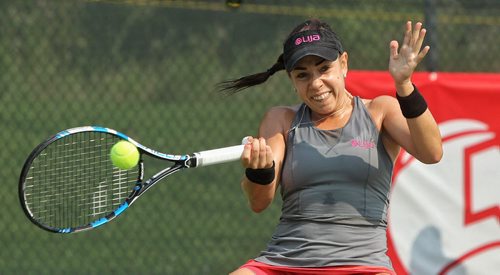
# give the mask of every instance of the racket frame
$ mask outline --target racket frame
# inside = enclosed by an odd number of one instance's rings
[[[24,212],[31,222],[44,230],[55,233],[74,233],[88,230],[96,228],[105,224],[119,216],[127,209],[143,194],[158,182],[170,175],[186,168],[191,168],[221,163],[239,159],[243,150],[243,145],[234,146],[188,154],[181,155],[169,154],[157,151],[147,147],[141,144],[125,134],[109,128],[98,126],[84,126],[68,129],[60,132],[52,136],[37,146],[30,154],[24,163],[20,177],[18,194],[21,205]],[[27,204],[25,192],[25,182],[33,162],[40,153],[51,144],[67,136],[82,132],[96,132],[114,135],[120,139],[130,142],[136,146],[140,153],[140,157],[138,165],[138,178],[128,197],[112,212],[87,224],[75,227],[55,228],[39,222],[34,216]],[[174,164],[158,172],[144,182],[144,176],[145,170],[143,160],[144,155],[171,162]]]

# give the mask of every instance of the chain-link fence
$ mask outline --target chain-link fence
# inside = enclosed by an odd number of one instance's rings
[[[239,9],[229,9],[223,0],[217,1],[61,1],[40,0],[36,1],[0,1],[0,87],[2,132],[0,138],[3,148],[0,159],[1,175],[5,182],[1,190],[0,255],[0,274],[225,274],[255,255],[264,247],[279,217],[279,198],[267,212],[258,215],[251,213],[239,185],[242,170],[237,162],[217,166],[191,170],[174,175],[148,192],[124,215],[105,227],[88,232],[72,235],[49,234],[28,223],[18,203],[17,180],[24,160],[33,148],[45,138],[63,129],[85,125],[102,125],[124,132],[149,147],[173,153],[183,153],[231,145],[239,142],[244,135],[255,134],[261,115],[271,106],[299,102],[285,74],[277,74],[264,86],[230,97],[219,96],[215,88],[216,82],[267,69],[280,54],[282,40],[295,25],[310,17],[318,17],[329,23],[340,35],[349,54],[350,69],[386,70],[389,40],[401,38],[405,20],[424,20],[429,30],[428,43],[432,45],[433,56],[419,70],[500,72],[500,1],[433,0],[333,1],[244,1]],[[156,164],[146,172],[152,173],[162,166]]]

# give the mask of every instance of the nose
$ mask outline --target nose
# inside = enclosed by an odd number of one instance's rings
[[[312,76],[310,85],[312,89],[316,89],[314,90],[320,89],[323,85],[323,80],[321,74],[317,73],[314,73]]]

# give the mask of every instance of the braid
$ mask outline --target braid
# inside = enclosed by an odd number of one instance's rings
[[[221,82],[217,85],[219,87],[219,91],[225,94],[230,95],[234,94],[243,90],[250,87],[264,83],[271,76],[275,73],[281,70],[285,69],[283,58],[283,54],[281,54],[274,65],[270,68],[264,72],[254,74],[242,77],[238,79],[225,81]]]
[[[266,71],[270,73],[269,77],[270,76],[271,76],[275,73],[281,70],[283,70],[285,69],[283,57],[283,54],[281,54],[278,58],[276,62],[271,68]]]

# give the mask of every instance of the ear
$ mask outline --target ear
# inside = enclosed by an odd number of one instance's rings
[[[341,68],[344,78],[347,76],[348,68],[348,53],[346,52],[344,52],[340,55],[339,59]]]

